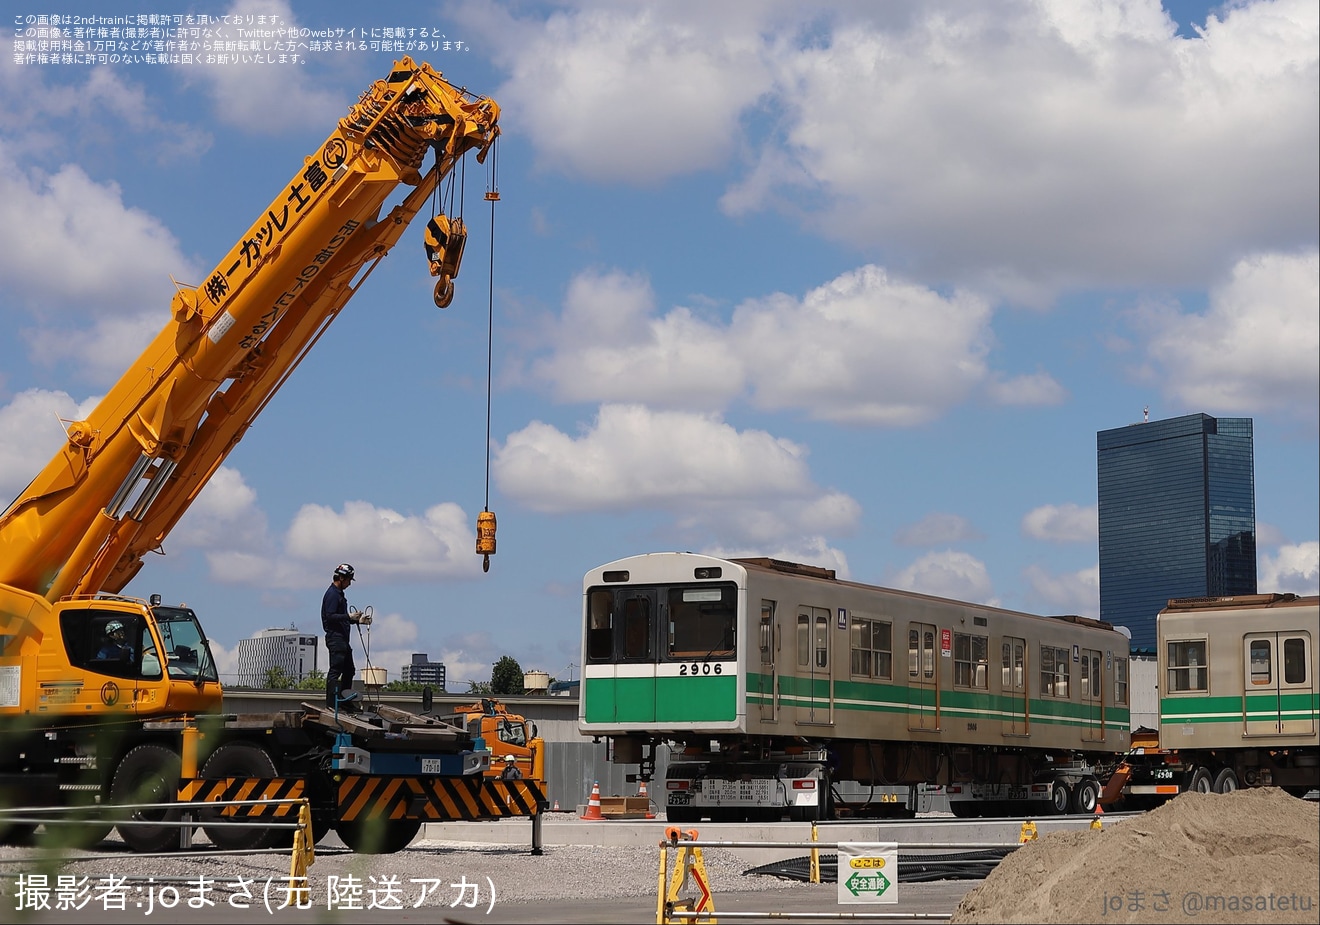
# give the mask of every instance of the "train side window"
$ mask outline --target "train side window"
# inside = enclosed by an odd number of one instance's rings
[[[935,647],[934,634],[932,630],[927,630],[924,634],[923,659],[923,671],[924,679],[929,680],[934,677],[934,657]]]
[[[960,633],[953,633],[954,686],[985,689],[988,685],[987,667],[988,655],[988,638],[984,636],[976,636]]]
[[[917,629],[913,628],[909,630],[909,677],[915,679],[919,677],[919,669],[920,635]]]
[[[806,667],[810,665],[811,652],[810,627],[810,615],[806,613],[799,613],[797,619],[797,647],[798,653],[797,662],[800,667]]]
[[[1167,684],[1170,692],[1208,691],[1208,669],[1206,655],[1206,640],[1169,641],[1167,647]],[[1252,683],[1263,683],[1257,680],[1257,660],[1256,645],[1253,641],[1251,654],[1252,674]],[[1268,643],[1266,643],[1265,672],[1267,679],[1270,672],[1269,664]]]
[[[892,679],[892,623],[853,616],[850,624],[851,674],[860,677]]]
[[[1288,637],[1283,640],[1283,663],[1284,681],[1288,684],[1307,684],[1306,639],[1302,637]]]
[[[1063,698],[1069,698],[1071,666],[1069,649],[1062,647],[1055,647],[1042,644],[1040,648],[1041,656],[1040,686],[1042,695]]]
[[[1114,662],[1115,704],[1124,705],[1128,704],[1128,658],[1115,658]]]
[[[612,659],[614,652],[613,629],[613,590],[595,590],[590,593],[588,600],[588,659]]]
[[[775,601],[763,600],[761,604],[760,633],[760,642],[761,664],[766,665],[773,664],[774,626],[774,613]]]

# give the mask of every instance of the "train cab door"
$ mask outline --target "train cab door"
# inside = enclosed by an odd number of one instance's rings
[[[939,730],[939,697],[935,625],[911,623],[909,627],[909,678],[909,728],[916,730]]]
[[[1102,676],[1102,667],[1103,663],[1100,652],[1096,650],[1082,649],[1079,668],[1080,672],[1079,683],[1083,723],[1082,740],[1092,742],[1103,742],[1105,738],[1103,692],[1105,687]]]
[[[762,600],[758,633],[758,642],[760,665],[756,674],[755,695],[759,701],[760,719],[765,722],[776,722],[778,718],[778,684],[776,661],[779,639],[778,628],[775,622],[775,601]],[[749,688],[754,686],[749,679]]]
[[[1316,728],[1312,706],[1315,681],[1311,673],[1313,641],[1309,633],[1301,631],[1249,634],[1244,637],[1244,731],[1246,735],[1314,735]]]
[[[831,722],[832,670],[829,647],[831,611],[827,608],[804,606],[800,606],[797,618],[798,658],[797,701],[797,723],[820,724]]]
[[[1001,685],[1005,706],[1002,731],[1005,736],[1026,736],[1029,730],[1029,721],[1026,682],[1026,644],[1023,638],[1005,636],[1002,640],[1001,651]]]

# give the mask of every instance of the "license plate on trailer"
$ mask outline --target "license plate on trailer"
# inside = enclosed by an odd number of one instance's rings
[[[433,758],[423,758],[421,761],[421,772],[424,774],[439,774],[442,770],[442,764],[441,759]]]

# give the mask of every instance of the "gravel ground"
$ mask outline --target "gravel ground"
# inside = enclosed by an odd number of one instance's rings
[[[485,912],[493,903],[508,904],[656,896],[659,871],[658,847],[546,846],[542,855],[532,855],[528,847],[422,840],[393,855],[358,855],[336,846],[332,835],[318,849],[308,872],[312,902],[324,910],[330,902],[342,909],[387,909],[464,906]],[[28,848],[0,847],[0,908],[9,911],[38,908],[102,910],[124,908],[114,896],[122,896],[130,908],[149,892],[158,908],[176,905],[181,913],[204,894],[217,904],[257,909],[282,903],[291,860],[290,852],[221,854],[203,842],[195,855],[137,856],[112,839],[95,852],[72,852],[56,858]],[[725,849],[701,849],[709,881],[722,893],[787,889],[800,884],[763,875],[745,875],[747,860]],[[669,873],[674,870],[674,851],[670,852]]]

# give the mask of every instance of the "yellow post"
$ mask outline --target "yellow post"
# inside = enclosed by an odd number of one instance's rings
[[[181,732],[181,766],[180,777],[184,780],[192,780],[199,777],[199,751],[202,734],[199,728],[192,722],[187,722]]]
[[[289,889],[286,904],[301,907],[310,906],[310,898],[307,874],[308,867],[314,862],[314,837],[312,829],[312,820],[309,802],[305,798],[300,805],[298,817],[299,826],[295,831],[289,878]]]
[[[666,913],[666,883],[668,864],[668,841],[661,841],[659,845],[660,851],[657,897],[656,925],[667,925],[669,919]]]
[[[820,874],[819,851],[814,845],[818,841],[817,830],[817,824],[813,820],[811,828],[811,840],[813,844],[810,854],[810,882],[816,884],[821,883]]]
[[[1090,824],[1090,828],[1097,831],[1102,830],[1102,822],[1100,814],[1095,814]]]
[[[1020,844],[1037,839],[1037,833],[1036,826],[1034,821],[1028,820],[1022,824],[1020,836]]]

